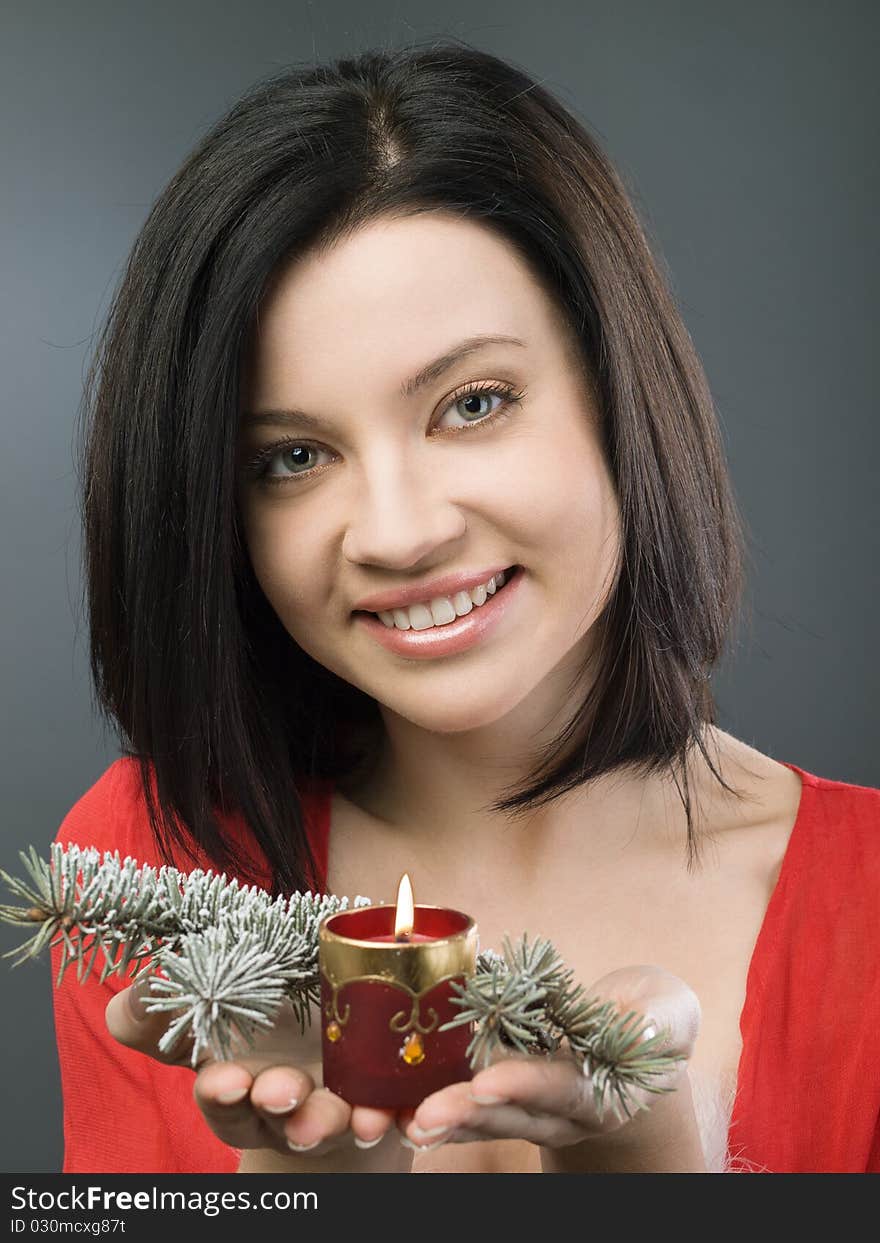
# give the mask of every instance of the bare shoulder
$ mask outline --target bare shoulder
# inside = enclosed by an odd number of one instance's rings
[[[721,831],[759,829],[780,837],[786,842],[797,817],[802,791],[802,782],[798,773],[733,736],[713,726],[706,730],[706,748],[718,772],[735,793],[730,793],[720,784],[703,757],[699,757],[695,787],[699,803],[708,824]]]

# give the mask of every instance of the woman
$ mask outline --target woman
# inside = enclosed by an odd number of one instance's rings
[[[473,912],[485,947],[525,930],[551,938],[583,984],[665,1026],[682,1061],[665,1094],[625,1125],[593,1113],[588,1082],[569,1059],[505,1059],[401,1116],[349,1106],[321,1087],[318,1021],[302,1040],[285,1017],[250,1059],[189,1070],[186,1049],[168,1066],[155,1047],[165,1025],[118,981],[78,986],[69,973],[55,997],[68,1144],[64,1170],[643,1170],[880,1168],[880,1096],[864,1059],[880,1010],[877,980],[853,990],[859,955],[877,949],[869,914],[880,793],[821,779],[762,755],[716,728],[709,679],[734,619],[742,581],[742,536],[705,378],[617,177],[582,126],[519,69],[460,44],[367,55],[261,82],[208,134],[156,203],[134,249],[91,376],[85,502],[93,670],[101,705],[121,727],[128,751],[71,812],[57,836],[157,862],[218,867],[279,892],[307,886],[390,901],[405,869],[419,899]],[[816,1031],[805,1020],[825,998],[850,1007],[846,1066],[815,1083]],[[102,1130],[88,1107],[98,1077],[113,1108]]]

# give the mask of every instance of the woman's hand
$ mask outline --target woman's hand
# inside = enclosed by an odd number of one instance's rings
[[[662,1095],[635,1088],[629,1097],[635,1104],[648,1107],[620,1120],[607,1105],[601,1119],[595,1107],[592,1082],[568,1050],[549,1057],[519,1055],[506,1057],[480,1072],[469,1082],[452,1085],[428,1097],[405,1122],[407,1138],[416,1146],[433,1148],[449,1142],[519,1138],[540,1146],[544,1172],[706,1170],[691,1099],[687,1067],[699,1031],[700,1007],[696,995],[682,980],[657,966],[638,966],[615,971],[595,983],[588,994],[613,1002],[621,1013],[636,1011],[667,1036],[662,1048],[682,1059],[667,1073],[654,1079],[655,1085],[675,1089]]]
[[[269,1150],[291,1161],[298,1153],[309,1159],[330,1157],[335,1168],[400,1170],[411,1164],[411,1154],[401,1147],[396,1132],[380,1143],[394,1126],[394,1112],[350,1105],[322,1086],[320,1021],[316,1021],[302,1033],[292,1009],[287,1003],[271,1028],[259,1036],[253,1050],[228,1063],[214,1060],[206,1050],[195,1068],[194,1097],[209,1127],[223,1142],[235,1148]],[[175,1015],[168,1011],[147,1013],[142,1000],[150,995],[146,980],[115,995],[106,1008],[107,1028],[118,1042],[168,1065],[191,1068],[192,1039],[181,1040],[170,1055],[160,1052],[158,1044]],[[252,1170],[259,1168],[259,1162],[246,1154],[243,1164]],[[281,1169],[284,1163],[276,1158],[270,1168]],[[301,1162],[288,1168],[302,1168]]]

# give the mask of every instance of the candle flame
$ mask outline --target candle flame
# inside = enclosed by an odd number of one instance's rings
[[[408,935],[413,931],[414,917],[414,904],[411,884],[409,876],[405,872],[400,881],[398,890],[394,933],[395,937]]]

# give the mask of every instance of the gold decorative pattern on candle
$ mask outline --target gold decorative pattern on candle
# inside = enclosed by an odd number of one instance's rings
[[[421,995],[415,995],[413,999],[413,1003],[408,1016],[405,1010],[398,1011],[390,1021],[389,1026],[392,1031],[403,1034],[413,1028],[423,1034],[428,1034],[435,1029],[439,1021],[439,1017],[433,1007],[429,1007],[428,1013],[430,1017],[426,1026],[420,1020],[420,1005]]]
[[[344,1016],[340,1018],[338,1004],[338,994],[340,989],[350,984],[373,982],[385,984],[410,994],[412,1002],[409,1012],[402,1010],[395,1013],[389,1023],[389,1029],[395,1033],[403,1034],[413,1029],[422,1034],[429,1034],[438,1026],[439,1016],[432,1006],[428,1008],[428,1019],[426,1025],[421,1022],[420,1005],[421,999],[439,985],[453,979],[461,978],[459,972],[433,981],[418,993],[395,980],[390,979],[385,975],[370,975],[354,977],[337,983],[325,976],[331,991],[331,999],[324,1008],[324,1015],[342,1028],[349,1020],[351,1008],[349,1003],[345,1003]],[[329,1036],[329,1027],[332,1023],[328,1027],[328,1035],[331,1040],[339,1040],[339,1035]]]
[[[339,990],[334,989],[330,1000],[324,1009],[325,1017],[335,1023],[340,1028],[344,1027],[348,1022],[350,1014],[350,1006],[347,1002],[343,1015],[339,1013],[337,991]],[[330,1038],[338,1040],[338,1036]]]

